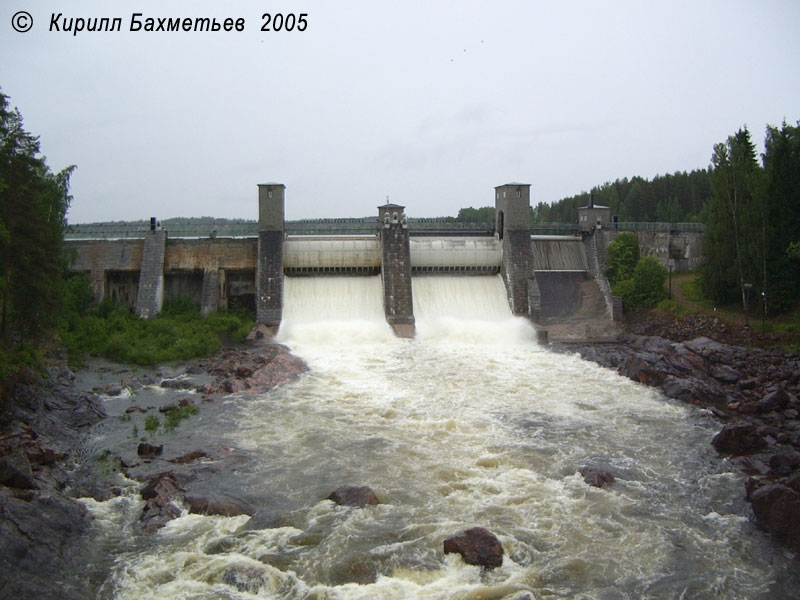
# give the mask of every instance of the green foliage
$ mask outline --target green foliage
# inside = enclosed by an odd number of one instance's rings
[[[29,344],[20,344],[13,348],[7,350],[0,344],[0,382],[2,382],[16,373],[23,369],[28,369],[38,373],[43,370],[44,362],[41,350],[36,346]]]
[[[784,122],[780,128],[767,127],[763,159],[766,182],[765,189],[767,231],[764,237],[766,260],[766,287],[768,306],[771,313],[784,313],[797,305],[797,300],[800,295],[800,269],[795,261],[800,260],[800,243],[798,237],[800,230],[800,122],[795,126],[789,126]]]
[[[631,278],[635,267],[639,258],[639,251],[638,240],[635,234],[630,232],[622,232],[617,236],[615,240],[608,245],[605,271],[607,276],[612,284]]]
[[[665,299],[659,302],[656,306],[656,313],[681,318],[690,313],[689,309],[675,300]]]
[[[10,109],[7,96],[0,92],[0,282],[0,335],[5,343],[26,341],[33,342],[43,338],[57,322],[61,308],[61,280],[65,265],[62,244],[66,212],[70,204],[69,181],[74,166],[57,173],[51,172],[40,152],[39,138],[24,130],[22,116],[17,109]]]
[[[97,306],[89,309],[80,318],[77,309],[83,307],[81,303],[76,304],[76,309],[64,317],[59,333],[68,351],[70,361],[79,364],[85,354],[104,357],[118,362],[142,365],[152,365],[175,360],[184,360],[200,356],[207,356],[219,350],[224,342],[241,342],[252,327],[254,322],[252,313],[244,310],[216,312],[205,318],[201,317],[199,311],[191,301],[179,300],[168,303],[161,316],[146,320],[138,317],[125,307],[110,300],[105,300]],[[82,297],[82,292],[76,291],[76,295]]]
[[[668,293],[664,286],[668,273],[666,268],[661,265],[655,257],[647,256],[640,259],[636,265],[631,278],[617,282],[612,288],[612,294],[623,297],[623,303],[627,309],[652,308],[667,298]]]
[[[199,409],[193,403],[186,406],[170,406],[165,415],[165,423],[164,427],[167,432],[172,431],[179,425],[181,421],[190,417],[198,413]]]
[[[104,450],[97,458],[98,466],[100,471],[103,475],[108,476],[116,472],[122,471],[122,464],[120,458],[114,455],[108,450]]]
[[[800,261],[800,241],[790,243],[787,247],[786,253],[788,257],[795,261]]]
[[[144,428],[152,439],[160,426],[160,419],[157,415],[153,414],[148,414],[144,421]]]
[[[677,172],[673,174],[659,175],[650,180],[638,176],[607,182],[587,192],[565,198],[551,205],[541,203],[532,208],[534,222],[552,222],[575,223],[577,218],[577,208],[588,205],[590,194],[594,193],[594,203],[610,207],[613,215],[619,216],[619,221],[699,222],[704,205],[711,193],[710,170],[700,169],[689,172]]]
[[[680,282],[678,285],[681,293],[683,297],[692,302],[706,308],[711,308],[715,305],[704,293],[699,277],[696,276]]]
[[[800,296],[800,274],[792,256],[792,249],[800,229],[800,124],[791,127],[784,122],[781,127],[767,127],[763,165],[759,165],[754,147],[746,128],[728,137],[727,142],[715,145],[713,156],[713,193],[706,210],[706,235],[703,243],[706,262],[700,274],[704,291],[715,303],[726,304],[738,299],[744,304],[744,284],[753,284],[753,297],[766,297],[768,312],[775,315],[795,307]]]
[[[189,298],[185,297],[180,297],[166,302],[163,307],[161,312],[162,316],[175,317],[181,316],[186,317],[193,317],[198,316],[200,312],[200,308],[198,304],[194,302]]]
[[[726,143],[715,144],[712,159],[712,194],[707,207],[704,246],[705,262],[701,270],[701,280],[705,293],[716,302],[721,304],[733,302],[738,297],[744,298],[744,283],[751,283],[758,294],[763,290],[765,255],[766,222],[763,172],[757,161],[755,148],[746,127],[727,138]]]
[[[491,206],[486,206],[476,209],[472,207],[460,209],[457,218],[460,220],[481,222],[493,225],[495,221],[495,208]]]
[[[633,309],[634,286],[633,279],[629,278],[617,282],[612,285],[612,293],[614,296],[618,296],[622,298],[625,306],[625,308]]]
[[[668,293],[664,286],[668,275],[667,269],[659,263],[655,257],[649,256],[640,259],[633,272],[634,294],[635,300],[639,306],[646,307],[650,307],[654,306],[667,297]]]

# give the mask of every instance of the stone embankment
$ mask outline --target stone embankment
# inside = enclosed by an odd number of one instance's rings
[[[721,422],[721,431],[710,441],[719,453],[726,456],[749,476],[744,493],[752,505],[757,523],[795,551],[800,552],[800,383],[800,356],[776,351],[725,344],[705,336],[675,342],[658,336],[628,333],[618,343],[574,346],[562,346],[564,350],[578,352],[583,358],[613,369],[635,381],[659,388],[669,397],[709,409]]]

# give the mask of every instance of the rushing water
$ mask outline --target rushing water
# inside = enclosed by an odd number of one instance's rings
[[[796,597],[800,588],[791,560],[748,522],[741,476],[716,455],[708,442],[718,426],[696,409],[667,400],[660,393],[573,356],[553,353],[537,345],[529,323],[510,315],[500,277],[421,277],[413,279],[417,336],[414,340],[396,339],[382,317],[380,278],[286,278],[284,323],[278,337],[309,363],[311,371],[298,381],[260,396],[229,398],[230,421],[219,433],[254,458],[240,477],[243,494],[267,514],[254,529],[239,530],[248,519],[183,515],[147,541],[129,541],[127,535],[139,505],[128,497],[95,505],[98,531],[117,544],[115,571],[101,593],[108,598],[453,599],[771,598]],[[506,552],[502,568],[485,572],[441,551],[444,538],[478,524],[498,535]],[[382,504],[362,509],[339,507],[323,498],[344,484],[373,486]],[[618,477],[615,484],[600,490],[586,485],[576,470],[585,464],[606,467]]]

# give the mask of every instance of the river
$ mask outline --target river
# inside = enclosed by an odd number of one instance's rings
[[[236,473],[244,497],[260,508],[258,527],[242,528],[249,519],[183,515],[149,538],[133,539],[131,529],[142,503],[132,495],[101,503],[86,501],[97,517],[96,532],[113,554],[114,568],[99,597],[137,600],[148,599],[542,599],[693,598],[757,599],[798,597],[800,582],[792,558],[749,522],[741,475],[708,443],[720,426],[701,410],[665,398],[661,393],[574,356],[551,352],[539,345],[528,321],[511,316],[500,277],[421,277],[413,278],[416,339],[396,339],[382,317],[380,277],[285,278],[285,318],[278,337],[310,365],[310,372],[295,382],[258,397],[232,396],[226,400],[227,415],[213,433],[252,457],[247,469]],[[496,533],[506,551],[502,567],[489,571],[464,564],[459,556],[442,554],[443,539],[475,525]],[[336,505],[323,498],[340,485],[371,485],[382,504],[361,509]],[[577,470],[585,465],[607,468],[617,481],[601,490],[587,485]]]

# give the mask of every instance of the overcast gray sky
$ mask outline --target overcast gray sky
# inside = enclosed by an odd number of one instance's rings
[[[287,186],[287,218],[373,215],[386,198],[406,206],[409,216],[455,215],[460,207],[493,204],[493,187],[514,180],[532,184],[532,202],[551,202],[617,178],[707,167],[714,144],[746,124],[761,152],[765,125],[800,120],[800,2],[795,0],[651,2],[529,1],[252,1],[132,2],[3,0],[0,16],[0,88],[22,112],[27,130],[41,137],[42,149],[54,171],[75,163],[69,222],[187,216],[257,218],[257,183],[280,182]],[[149,17],[244,17],[244,32],[131,32],[128,27],[134,11]],[[122,17],[122,32],[49,32],[51,12],[69,17]],[[261,32],[263,12],[308,13],[306,31]],[[12,14],[29,11],[35,25],[25,34],[12,29]]]

